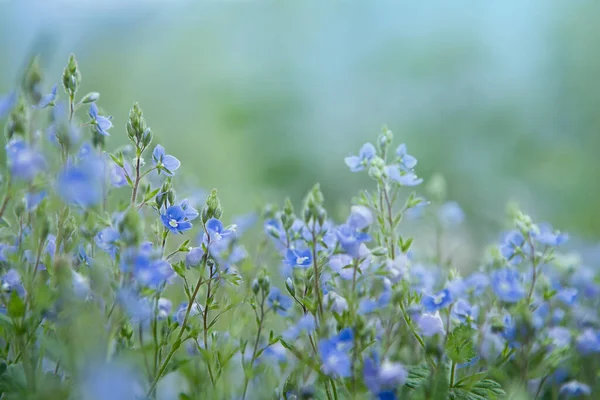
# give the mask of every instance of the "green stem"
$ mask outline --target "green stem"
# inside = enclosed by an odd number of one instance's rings
[[[258,324],[258,328],[251,359],[249,366],[251,369],[256,358],[258,347],[260,340],[265,314],[264,309],[264,305],[266,297],[263,292],[260,307],[260,315]],[[246,395],[249,382],[249,377],[247,372],[245,372],[245,379],[243,392],[242,396],[242,400],[245,400]]]
[[[418,334],[414,328],[406,311],[404,304],[400,301],[400,307],[404,321],[411,332],[422,348],[425,354],[425,358],[432,368],[435,369],[436,367],[435,362],[431,358],[427,356],[426,349],[426,345],[422,337]]]
[[[452,361],[450,375],[450,388],[453,388],[455,383],[456,361]]]
[[[317,300],[318,307],[319,313],[321,320],[323,317],[323,307],[319,283],[319,273],[316,248],[317,246],[317,240],[315,230],[315,223],[313,220],[313,224],[311,232],[312,234],[312,253],[314,273],[315,274],[314,281],[314,289]]]
[[[203,283],[202,276],[200,276],[188,305],[181,327],[175,341],[172,346],[170,351],[162,364],[151,385],[147,393],[148,397],[153,393],[159,380],[164,373],[167,367],[170,360],[174,354],[181,344],[181,338],[186,327],[187,323],[192,307],[194,303],[200,287]],[[203,258],[203,264],[202,268],[206,268],[207,258],[206,253]]]

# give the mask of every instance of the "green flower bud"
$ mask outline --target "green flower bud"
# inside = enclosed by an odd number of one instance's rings
[[[81,76],[75,56],[71,53],[68,63],[63,72],[63,76],[62,80],[65,91],[71,98],[77,91],[79,85],[81,81]]]
[[[289,276],[285,281],[285,284],[286,288],[290,295],[294,297],[295,295],[295,288],[292,280]]]
[[[43,75],[42,69],[40,66],[39,58],[36,55],[31,61],[25,72],[22,83],[23,92],[27,98],[30,103],[35,105],[39,103],[43,95],[41,91],[42,87]]]
[[[81,104],[87,104],[92,103],[98,100],[100,96],[101,95],[97,92],[89,92],[91,93],[87,93],[80,101]]]
[[[262,289],[264,293],[269,293],[270,289],[270,278],[267,276],[265,276],[262,280],[261,285],[261,289]]]
[[[212,189],[211,193],[208,196],[206,200],[206,205],[202,211],[202,219],[205,224],[209,219],[214,218],[219,219],[222,215],[222,211],[219,199],[217,193],[217,189]]]
[[[260,289],[260,285],[258,280],[256,279],[255,278],[252,282],[251,289],[252,287],[252,293],[253,291],[254,295],[257,295]]]
[[[18,102],[16,106],[10,114],[5,126],[5,135],[8,141],[15,135],[25,137],[28,131],[29,119],[29,110],[27,106],[23,97],[20,97]]]

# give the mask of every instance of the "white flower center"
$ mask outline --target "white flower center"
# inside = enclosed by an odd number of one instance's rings
[[[175,228],[176,227],[178,226],[178,222],[174,219],[170,219],[169,224],[170,226]]]
[[[298,256],[296,259],[296,264],[300,265],[304,263],[307,259],[308,261],[308,257],[302,257]]]
[[[501,282],[499,286],[500,290],[504,292],[506,292],[510,291],[511,287],[509,283],[505,282]]]
[[[433,296],[434,304],[438,305],[442,303],[445,297],[445,294],[443,293],[436,295]]]

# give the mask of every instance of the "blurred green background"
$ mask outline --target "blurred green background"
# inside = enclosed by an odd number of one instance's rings
[[[149,123],[168,151],[181,159],[186,176],[185,187],[218,188],[227,213],[250,212],[265,200],[279,201],[289,194],[297,203],[314,182],[319,181],[334,213],[342,217],[352,196],[369,181],[363,174],[350,174],[342,159],[368,140],[372,142],[385,123],[419,160],[417,172],[426,179],[438,171],[448,179],[449,198],[464,206],[469,225],[488,238],[501,227],[507,200],[514,199],[535,218],[552,221],[556,227],[591,241],[600,239],[600,6],[578,2],[428,2],[422,5],[397,2],[205,2],[52,1],[48,2],[0,2],[0,94],[9,91],[19,80],[19,72],[32,52],[40,53],[49,85],[58,81],[70,51],[76,53],[84,79],[83,91],[101,91],[100,107],[114,116],[110,147],[126,143],[125,122],[132,103],[139,100]]]

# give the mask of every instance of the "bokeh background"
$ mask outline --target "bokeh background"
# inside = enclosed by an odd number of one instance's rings
[[[350,173],[342,160],[368,140],[373,141],[385,123],[419,160],[417,172],[426,179],[441,171],[448,183],[448,198],[456,201],[466,210],[466,220],[472,241],[492,239],[503,226],[507,201],[514,200],[537,219],[545,220],[593,245],[600,236],[600,6],[588,2],[428,2],[423,4],[395,2],[185,2],[96,1],[0,2],[0,94],[18,85],[20,72],[32,53],[40,53],[49,86],[58,81],[69,54],[75,52],[84,76],[83,91],[101,91],[100,107],[114,116],[110,147],[126,143],[125,122],[132,103],[139,100],[150,125],[169,151],[182,161],[188,187],[218,188],[227,213],[240,214],[255,209],[266,200],[277,202],[289,195],[297,204],[314,182],[320,182],[333,214],[342,219],[352,196],[370,182],[364,175]]]

